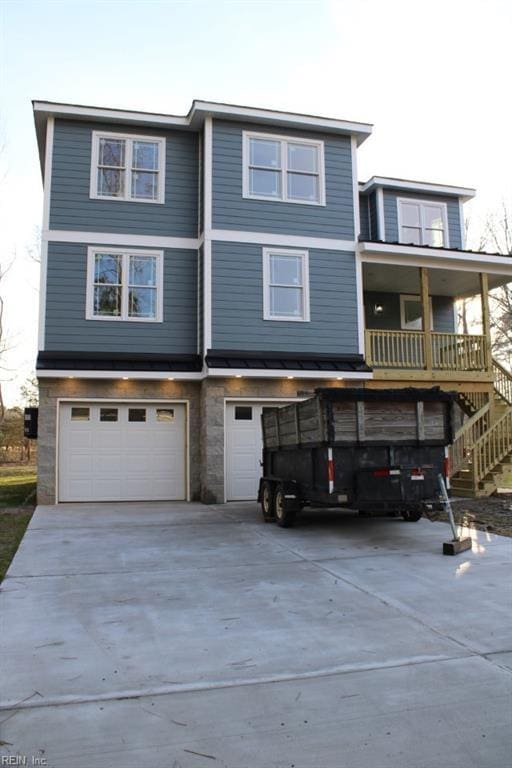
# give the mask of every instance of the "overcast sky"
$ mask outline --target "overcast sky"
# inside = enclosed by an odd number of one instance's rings
[[[374,123],[374,132],[359,151],[359,179],[365,180],[372,175],[388,175],[478,188],[478,199],[465,207],[476,232],[487,212],[498,208],[502,200],[512,200],[511,77],[512,1],[503,0],[249,0],[95,2],[2,0],[0,140],[2,169],[0,176],[0,264],[14,263],[1,285],[9,350],[3,357],[3,388],[8,405],[18,400],[19,386],[34,369],[37,343],[38,266],[28,256],[42,215],[42,189],[30,101],[34,99],[182,114],[187,112],[194,98],[317,114]]]

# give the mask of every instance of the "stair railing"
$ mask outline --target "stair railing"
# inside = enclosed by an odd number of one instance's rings
[[[512,375],[510,372],[494,359],[492,362],[494,385],[495,389],[502,398],[510,405],[512,405]]]
[[[512,450],[512,407],[509,407],[506,413],[496,422],[476,441],[471,450],[471,462],[473,470],[473,476],[474,490],[476,491],[479,483],[485,478],[487,474],[497,466]]]
[[[470,459],[472,450],[475,444],[484,434],[489,429],[490,423],[490,404],[487,403],[469,419],[462,426],[454,435],[454,439],[449,449],[450,475],[452,476],[465,467]]]

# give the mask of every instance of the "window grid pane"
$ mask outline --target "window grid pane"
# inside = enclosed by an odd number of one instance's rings
[[[438,205],[427,203],[400,202],[400,215],[401,219],[400,236],[400,241],[404,243],[410,243],[418,245],[425,245],[442,248],[445,244],[445,228],[444,209]]]
[[[138,318],[148,320],[157,320],[158,292],[161,288],[157,284],[157,257],[153,255],[94,253],[92,284],[92,317],[106,318],[111,317],[122,319]]]
[[[98,151],[96,193],[97,197],[104,197],[117,198],[125,200],[158,201],[160,193],[160,173],[159,163],[161,148],[161,141],[156,141],[109,137],[98,137]]]
[[[249,137],[247,165],[248,183],[247,195],[255,197],[266,197],[284,201],[320,204],[322,195],[321,188],[321,149],[320,145],[285,140]]]

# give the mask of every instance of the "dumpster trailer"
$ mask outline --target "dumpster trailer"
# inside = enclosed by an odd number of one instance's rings
[[[262,473],[257,497],[265,520],[287,528],[293,524],[296,514],[304,507],[349,508],[372,514],[399,515],[411,522],[419,520],[423,513],[437,505],[440,473],[449,488],[448,446],[453,440],[455,395],[437,388],[372,390],[359,388],[322,388],[310,399],[282,407],[266,408],[262,416],[263,448]]]

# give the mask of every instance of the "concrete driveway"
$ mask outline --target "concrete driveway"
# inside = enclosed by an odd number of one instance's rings
[[[454,558],[441,556],[442,541],[449,538],[449,527],[440,523],[369,519],[323,513],[302,514],[294,530],[264,524],[254,503],[216,506],[152,503],[39,507],[1,590],[1,754],[26,756],[52,768],[190,768],[209,766],[251,768],[499,768],[511,764],[512,674],[510,539],[474,532],[473,551]]]

